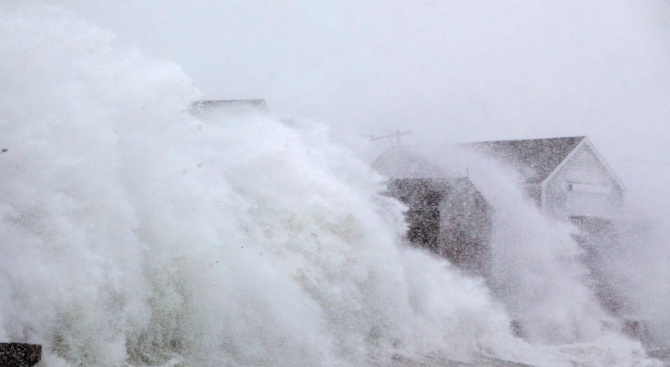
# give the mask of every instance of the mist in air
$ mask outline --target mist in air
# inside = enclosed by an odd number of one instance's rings
[[[44,366],[299,366],[486,365],[498,359],[539,366],[653,366],[661,363],[647,356],[649,349],[670,346],[670,309],[667,190],[670,179],[669,119],[670,75],[667,5],[661,1],[530,2],[526,1],[372,2],[145,2],[133,4],[64,0],[3,3],[0,13],[0,149],[0,270],[0,340],[42,344]],[[397,129],[413,131],[401,140],[405,145],[465,141],[587,135],[627,186],[627,211],[620,219],[620,245],[599,264],[609,286],[625,303],[630,316],[649,322],[649,340],[641,341],[622,333],[622,322],[605,310],[592,289],[573,226],[548,219],[525,199],[506,166],[454,149],[441,163],[446,171],[472,170],[472,181],[498,211],[493,220],[494,275],[489,279],[467,275],[450,262],[407,244],[406,206],[385,195],[385,178],[370,168],[371,160],[388,146],[367,139]],[[266,98],[272,114],[193,116],[188,107],[194,100]],[[513,323],[524,324],[526,336],[516,335]]]
[[[208,99],[266,98],[275,114],[327,121],[336,134],[346,137],[379,136],[396,129],[413,131],[402,140],[409,144],[588,135],[634,193],[654,202],[668,182],[668,95],[670,79],[668,44],[668,5],[662,1],[546,1],[538,4],[520,0],[467,2],[460,1],[409,3],[400,1],[328,2],[275,1],[173,2],[147,1],[131,6],[75,0],[56,1],[97,25],[112,30],[120,43],[136,47],[145,54],[179,64]],[[367,158],[371,161],[382,147],[375,143]]]

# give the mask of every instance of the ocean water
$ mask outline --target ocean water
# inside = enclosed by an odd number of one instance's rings
[[[0,340],[43,344],[43,366],[361,366],[487,364],[494,358],[542,366],[654,366],[659,362],[646,358],[641,344],[622,335],[586,285],[577,245],[571,240],[572,228],[547,220],[523,200],[506,171],[487,162],[475,183],[501,211],[494,221],[494,284],[466,276],[450,264],[404,242],[403,206],[382,194],[384,181],[349,146],[334,140],[325,124],[307,121],[284,122],[266,115],[216,115],[199,119],[188,113],[189,103],[202,97],[180,66],[147,58],[139,51],[118,43],[111,33],[83,21],[63,9],[40,5],[8,5],[0,8],[0,149],[0,198]],[[511,320],[522,320],[531,335],[524,340],[512,336]],[[647,311],[662,314],[664,302]],[[609,270],[622,265],[613,258]],[[444,163],[456,167],[458,158]]]

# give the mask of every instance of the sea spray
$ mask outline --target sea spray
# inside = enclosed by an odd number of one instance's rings
[[[541,343],[577,343],[590,340],[608,338],[620,330],[653,348],[668,347],[667,327],[668,323],[667,310],[670,304],[668,288],[662,278],[669,273],[667,263],[668,257],[664,248],[668,238],[666,208],[652,205],[642,208],[640,202],[630,197],[618,212],[612,212],[609,224],[599,228],[597,233],[584,233],[566,221],[550,218],[523,195],[515,177],[515,169],[504,162],[492,162],[488,158],[463,151],[460,155],[473,172],[472,179],[495,208],[492,247],[493,271],[491,285],[495,293],[508,305],[511,316],[526,326],[526,339]]]
[[[615,222],[616,242],[607,244],[607,251],[602,253],[600,270],[603,275],[603,280],[612,296],[616,298],[617,313],[627,321],[639,338],[651,348],[667,348],[670,343],[669,327],[670,323],[668,312],[670,308],[670,288],[665,280],[670,272],[670,259],[667,249],[670,237],[667,208],[655,203],[646,203],[642,200],[637,201],[629,200],[625,212]]]
[[[427,145],[429,146],[405,147],[385,154],[383,161],[378,162],[383,171],[416,176],[416,172],[403,172],[401,166],[412,166],[421,170],[420,177],[443,177],[446,181],[465,180],[471,181],[487,203],[487,214],[490,218],[490,226],[481,224],[468,230],[490,232],[478,234],[485,239],[487,250],[476,256],[485,256],[487,264],[475,273],[485,278],[494,295],[505,304],[515,323],[517,333],[536,343],[570,343],[592,339],[601,333],[604,326],[613,322],[601,308],[591,289],[587,286],[588,270],[580,260],[583,251],[573,237],[578,231],[570,225],[547,217],[522,193],[516,171],[505,162],[498,162],[487,156],[458,145]],[[447,207],[440,210],[459,210],[463,212],[480,210],[473,204],[469,207],[460,201],[458,209]]]
[[[491,332],[508,338],[506,318],[491,305],[485,290],[446,270],[446,265],[423,254],[405,255],[398,239],[403,230],[400,206],[378,195],[381,181],[367,166],[328,140],[322,126],[312,131],[259,116],[201,122],[188,114],[185,107],[198,96],[178,67],[146,60],[137,52],[117,49],[112,36],[57,9],[27,5],[2,12],[2,53],[15,56],[3,59],[2,78],[8,82],[2,94],[2,143],[9,151],[2,156],[2,294],[2,338],[44,344],[46,365],[154,365],[181,360],[193,365],[361,365],[369,358],[388,360],[395,351],[424,354],[429,350],[451,350],[444,337],[475,328],[450,351],[466,359]],[[424,277],[413,274],[403,261],[414,256],[423,257],[436,274]],[[451,283],[408,284],[414,278],[443,279]],[[458,310],[474,315],[466,322],[458,318]],[[440,294],[446,307],[439,307],[433,299]]]
[[[532,362],[538,365],[567,365],[575,358],[595,365],[645,363],[636,346],[622,339],[549,348],[535,347],[511,336],[510,320],[501,306],[492,300],[482,280],[467,278],[445,261],[403,244],[402,205],[381,195],[383,181],[349,151],[333,141],[324,125],[297,121],[291,125],[263,115],[194,117],[186,111],[190,102],[200,97],[182,71],[172,64],[156,62],[116,45],[112,35],[80,21],[70,13],[50,7],[15,5],[0,12],[0,62],[0,145],[7,150],[0,158],[0,338],[44,344],[45,366],[170,366],[333,366],[388,365],[395,359],[415,361],[473,359],[486,355]],[[621,355],[606,350],[615,344]]]
[[[494,208],[491,247],[492,270],[491,284],[496,294],[508,306],[512,317],[520,322],[521,332],[527,339],[540,343],[570,343],[590,340],[602,334],[613,321],[603,310],[593,292],[588,286],[588,269],[580,260],[583,251],[573,237],[578,231],[570,225],[548,218],[522,193],[512,170],[500,167],[484,157],[471,156],[471,178]]]
[[[489,265],[477,272],[483,277],[495,298],[503,303],[514,324],[515,332],[536,345],[560,345],[573,344],[578,349],[590,344],[618,340],[620,345],[630,344],[620,332],[625,329],[626,320],[604,308],[601,289],[607,289],[611,280],[602,281],[604,262],[599,258],[589,259],[588,249],[579,242],[583,234],[568,222],[550,218],[523,194],[517,172],[508,162],[495,160],[491,157],[455,144],[447,145],[405,146],[392,149],[383,155],[374,165],[393,177],[435,177],[454,182],[466,179],[472,182],[488,203],[492,226],[490,235],[482,234],[491,250],[483,253]],[[475,207],[462,207],[458,209],[468,218],[468,210],[481,210]],[[604,247],[598,251],[604,254],[609,249]],[[610,277],[617,269],[609,269]],[[488,227],[473,230],[489,231]]]
[[[111,35],[72,18],[69,14],[50,8],[31,6],[1,13],[2,88],[0,121],[3,148],[8,149],[0,161],[3,171],[1,184],[3,272],[1,332],[3,339],[32,341],[46,345],[45,362],[49,364],[119,365],[125,361],[127,337],[137,328],[144,328],[150,314],[146,297],[149,286],[143,275],[142,245],[134,231],[140,222],[126,189],[120,182],[119,169],[123,164],[118,152],[120,136],[128,126],[147,124],[154,119],[179,118],[179,106],[194,96],[175,76],[184,77],[176,66],[145,62],[137,52],[116,50],[111,44]],[[165,93],[160,99],[154,94],[158,89]],[[145,109],[153,112],[136,113]]]

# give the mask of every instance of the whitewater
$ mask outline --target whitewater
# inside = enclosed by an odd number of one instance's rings
[[[495,223],[497,284],[493,288],[482,279],[467,277],[450,264],[404,242],[403,205],[383,195],[385,181],[347,145],[334,140],[326,124],[300,120],[284,121],[261,114],[196,117],[187,111],[191,102],[202,98],[193,82],[177,65],[144,57],[140,51],[118,44],[113,35],[54,6],[16,5],[0,9],[0,149],[0,198],[0,341],[27,342],[44,345],[43,366],[349,366],[490,365],[495,358],[541,366],[655,366],[661,363],[647,358],[641,344],[620,334],[581,281],[571,229],[545,220],[529,205],[514,206],[520,194],[511,186],[501,190],[496,169],[476,183],[494,202],[510,210]],[[513,336],[511,320],[524,319],[533,334],[527,341]],[[547,241],[547,250],[528,257],[527,246]],[[556,276],[567,268],[573,271],[573,278]]]

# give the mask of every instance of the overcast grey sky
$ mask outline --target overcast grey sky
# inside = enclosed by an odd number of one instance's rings
[[[192,76],[197,87],[210,99],[267,98],[270,108],[277,114],[320,119],[332,125],[334,129],[363,134],[383,134],[397,128],[415,131],[404,140],[408,143],[588,135],[624,178],[670,171],[670,8],[664,0],[503,0],[349,1],[247,0],[207,1],[147,0],[131,2],[108,2],[84,0],[53,0],[95,24],[113,30],[121,43],[134,45],[148,55],[177,62]],[[641,171],[627,161],[644,161],[648,168]]]

